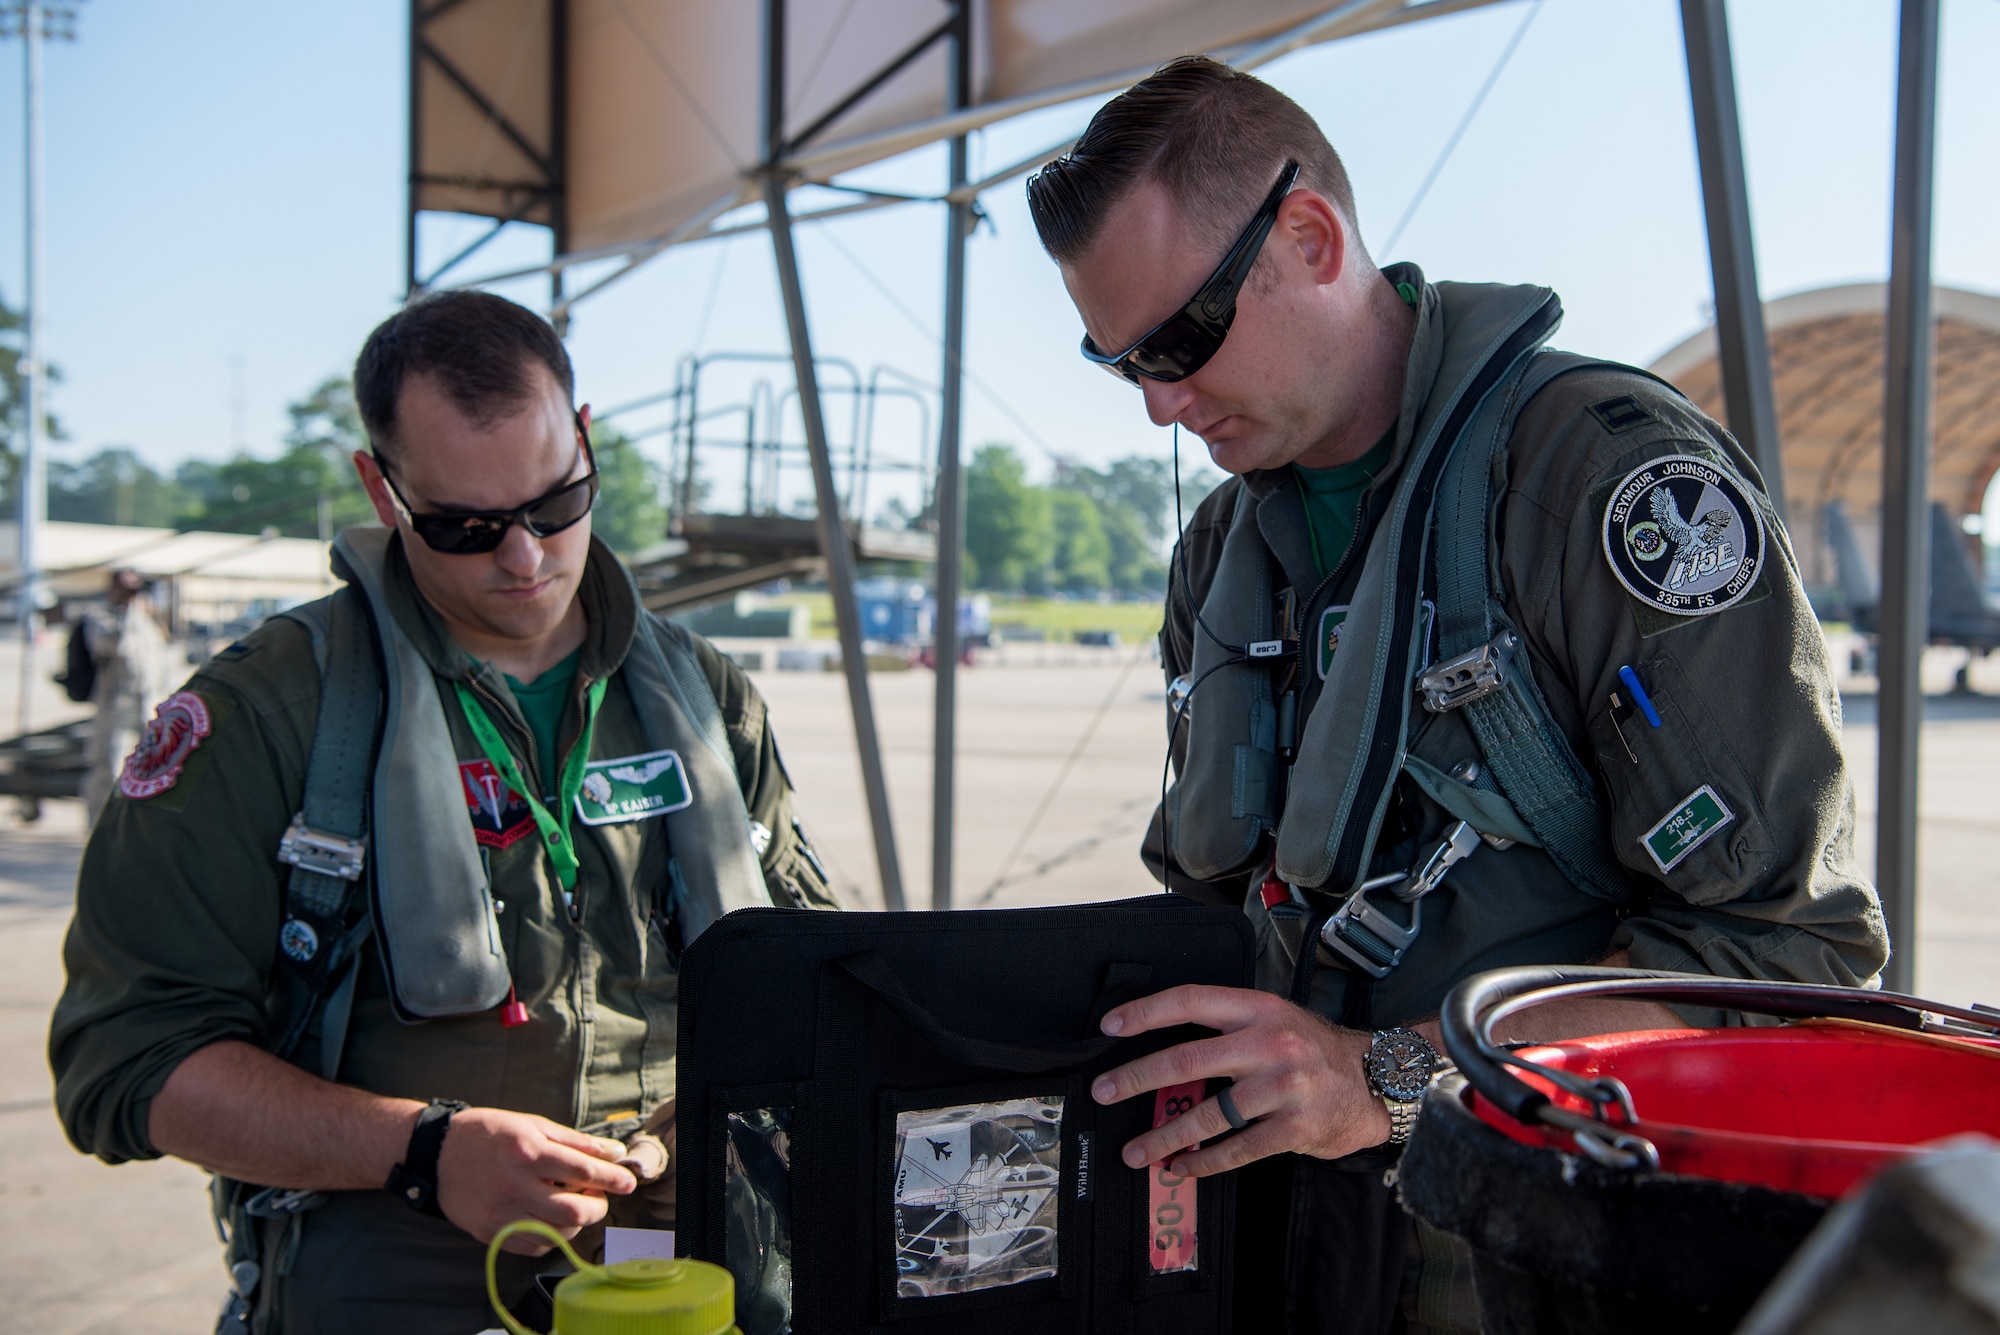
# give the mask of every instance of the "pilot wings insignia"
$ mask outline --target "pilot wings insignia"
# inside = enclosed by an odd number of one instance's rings
[[[605,772],[612,778],[636,785],[645,785],[672,768],[678,763],[676,756],[669,754],[640,765],[627,765],[610,768]]]

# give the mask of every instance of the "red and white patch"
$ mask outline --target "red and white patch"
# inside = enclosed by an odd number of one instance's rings
[[[506,849],[535,829],[529,804],[512,789],[488,760],[460,762],[459,766],[465,796],[477,843],[497,850]]]
[[[191,752],[211,733],[211,718],[205,702],[193,692],[181,691],[160,704],[137,746],[124,762],[117,785],[127,799],[147,799],[169,790],[175,785]]]

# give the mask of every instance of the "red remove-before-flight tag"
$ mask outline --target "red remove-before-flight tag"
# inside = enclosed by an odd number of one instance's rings
[[[1150,1268],[1157,1273],[1185,1272],[1197,1269],[1197,1220],[1196,1179],[1173,1173],[1165,1161],[1148,1165],[1150,1247],[1148,1253]],[[1192,1109],[1206,1097],[1206,1080],[1165,1087],[1157,1091],[1153,1124],[1156,1128]]]

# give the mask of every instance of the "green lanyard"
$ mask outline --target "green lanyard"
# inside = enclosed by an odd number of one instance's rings
[[[580,865],[569,834],[569,818],[582,785],[590,753],[596,715],[607,684],[602,679],[592,682],[586,692],[584,726],[577,744],[572,747],[562,768],[558,788],[559,818],[548,810],[528,782],[477,696],[462,682],[453,682],[463,713],[489,762],[509,786],[524,798],[541,835],[566,899],[573,893]]]

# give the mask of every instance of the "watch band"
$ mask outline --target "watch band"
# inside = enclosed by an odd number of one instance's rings
[[[1391,1128],[1387,1143],[1398,1145],[1406,1143],[1415,1127],[1421,1107],[1421,1100],[1394,1100],[1384,1096],[1382,1100],[1389,1115]]]
[[[385,1189],[402,1198],[412,1210],[434,1217],[444,1217],[437,1200],[438,1159],[453,1114],[467,1109],[469,1105],[459,1100],[434,1099],[420,1113],[413,1129],[402,1161],[393,1168],[385,1184]]]

